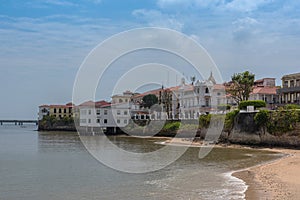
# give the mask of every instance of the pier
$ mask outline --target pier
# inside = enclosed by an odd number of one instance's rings
[[[38,121],[36,120],[0,120],[0,125],[7,124],[23,125],[24,124],[33,124],[38,125]]]

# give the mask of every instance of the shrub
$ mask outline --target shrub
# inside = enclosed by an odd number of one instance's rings
[[[231,105],[227,104],[221,104],[217,106],[218,108],[218,110],[225,111],[226,110],[230,110],[231,109]]]
[[[266,102],[262,100],[250,100],[248,101],[241,101],[239,105],[239,109],[246,109],[248,105],[249,106],[254,106],[255,110],[257,108],[266,107]]]
[[[164,131],[177,131],[179,128],[181,124],[180,122],[169,122],[171,123],[166,123],[163,128]]]
[[[298,112],[295,110],[285,110],[282,108],[280,108],[280,109],[276,111],[271,113],[270,121],[267,125],[267,129],[269,133],[276,135],[281,135],[286,132],[294,130],[296,126],[296,124],[299,120],[299,112]]]
[[[264,133],[265,133],[265,129],[267,125],[269,122],[270,116],[269,111],[265,110],[260,110],[259,112],[255,114],[254,119],[255,122],[258,126],[263,128]]]
[[[207,114],[203,115],[200,115],[199,120],[199,128],[208,128],[210,123],[211,118],[211,114]]]
[[[289,104],[285,106],[285,109],[289,109],[287,110],[294,109],[300,109],[300,105],[293,104]]]
[[[234,120],[237,115],[239,112],[239,110],[234,110],[232,111],[227,113],[225,118],[224,127],[225,131],[229,131],[232,130],[234,124]]]

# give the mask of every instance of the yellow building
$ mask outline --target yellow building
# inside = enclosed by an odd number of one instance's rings
[[[74,104],[70,103],[69,103],[65,105],[43,105],[39,106],[39,120],[42,120],[44,116],[55,116],[55,117],[60,119],[64,117],[73,117],[74,111]]]

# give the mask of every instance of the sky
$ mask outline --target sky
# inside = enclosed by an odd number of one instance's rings
[[[0,119],[37,119],[38,105],[45,104],[64,104],[70,102],[72,98],[72,90],[77,72],[82,63],[91,50],[104,40],[115,34],[135,28],[150,27],[159,27],[172,29],[184,33],[198,42],[206,49],[218,67],[224,80],[230,80],[231,74],[248,70],[255,74],[257,79],[265,77],[275,77],[279,86],[281,77],[285,74],[299,72],[300,46],[300,1],[292,0],[153,0],[80,0],[76,1],[66,0],[0,0],[0,95]],[[189,72],[184,72],[189,77]]]

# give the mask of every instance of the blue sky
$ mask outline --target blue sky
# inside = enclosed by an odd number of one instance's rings
[[[65,0],[0,0],[0,83],[1,91],[0,118],[32,119],[37,117],[37,107],[41,104],[68,103],[72,97],[72,89],[77,70],[89,52],[102,41],[112,35],[132,28],[154,26],[170,28],[181,32],[197,40],[209,53],[221,71],[224,80],[229,80],[233,73],[248,70],[256,74],[256,78],[269,77],[275,77],[279,85],[282,74],[299,72],[300,44],[300,2],[295,0],[154,0],[81,0],[77,1]]]

